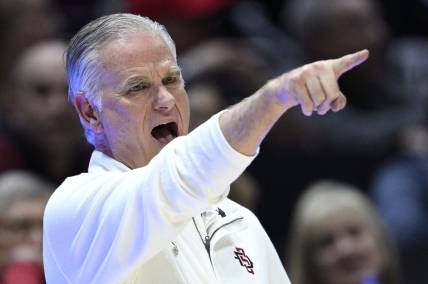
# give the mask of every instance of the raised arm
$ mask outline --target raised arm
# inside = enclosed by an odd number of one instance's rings
[[[310,116],[314,111],[321,115],[325,114],[330,110],[336,112],[344,108],[346,104],[346,98],[340,91],[337,80],[344,73],[365,61],[369,55],[367,49],[335,59],[314,62],[293,70],[269,81],[254,94],[234,106],[220,117],[220,127],[226,139],[233,148],[244,155],[253,155],[268,132],[277,120],[290,108],[299,105],[305,115]]]

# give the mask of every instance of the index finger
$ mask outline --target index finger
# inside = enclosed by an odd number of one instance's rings
[[[337,78],[341,76],[344,73],[359,65],[368,59],[369,55],[369,50],[365,49],[355,53],[349,54],[339,58],[335,59],[332,60],[333,68],[335,74]]]

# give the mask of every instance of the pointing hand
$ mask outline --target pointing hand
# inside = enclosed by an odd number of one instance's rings
[[[344,56],[340,58],[320,61],[305,65],[284,74],[268,82],[265,86],[267,92],[274,92],[278,100],[283,107],[289,108],[299,105],[305,115],[310,116],[314,110],[322,116],[330,110],[336,112],[344,108],[346,104],[346,98],[341,92],[338,85],[338,78],[343,74],[367,60],[369,54],[368,50],[363,50],[358,52]]]

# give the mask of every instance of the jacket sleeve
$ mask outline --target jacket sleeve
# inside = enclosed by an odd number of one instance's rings
[[[122,277],[160,251],[179,233],[181,228],[194,216],[205,210],[210,204],[218,202],[227,196],[230,184],[238,177],[254,158],[245,156],[233,150],[222,135],[218,120],[218,114],[186,136],[177,138],[166,146],[147,166],[124,172],[107,172],[82,174],[76,177],[68,178],[53,195],[47,205],[44,220],[44,258],[47,283],[118,283]]]

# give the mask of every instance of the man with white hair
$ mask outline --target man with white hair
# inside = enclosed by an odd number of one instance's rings
[[[188,100],[172,40],[162,26],[146,18],[129,14],[115,14],[96,19],[80,30],[71,41],[67,54],[67,69],[70,83],[69,98],[79,114],[87,139],[95,148],[87,172],[67,179],[55,192],[48,203],[44,219],[44,262],[47,283],[290,283],[270,240],[255,216],[248,210],[227,199],[230,184],[241,174],[254,158],[265,135],[281,115],[292,107],[300,105],[305,115],[311,115],[314,110],[323,115],[329,110],[338,111],[345,106],[346,100],[337,85],[337,78],[343,73],[366,60],[369,52],[363,51],[337,59],[317,62],[292,71],[270,81],[253,95],[236,105],[215,115],[192,132],[188,134],[189,118]]]

